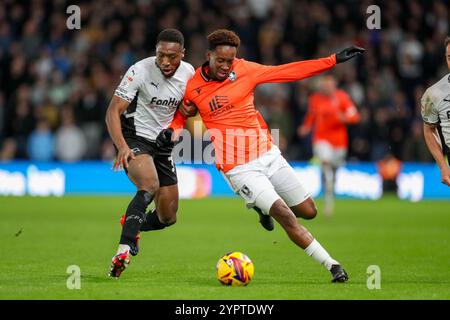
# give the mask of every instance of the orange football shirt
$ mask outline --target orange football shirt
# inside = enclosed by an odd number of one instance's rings
[[[313,143],[320,141],[326,141],[336,148],[348,148],[348,141],[347,124],[354,124],[360,121],[360,116],[356,108],[347,93],[346,94],[343,90],[337,89],[332,96],[327,96],[321,93],[315,93],[309,97],[308,111],[302,126],[309,128],[313,128]],[[342,114],[346,122],[345,124],[339,119],[338,114]]]
[[[189,80],[186,88],[184,100],[193,102],[197,107],[205,126],[209,132],[215,149],[216,165],[220,171],[226,172],[238,165],[246,163],[255,159],[271,149],[271,136],[267,132],[267,126],[254,105],[254,91],[256,86],[263,83],[278,82],[289,82],[301,80],[328,70],[336,65],[335,54],[325,58],[295,62],[276,66],[267,66],[237,58],[233,61],[231,74],[223,81],[212,80],[208,75],[208,63],[197,69],[195,75]],[[184,127],[185,118],[177,111],[171,127],[176,130]]]

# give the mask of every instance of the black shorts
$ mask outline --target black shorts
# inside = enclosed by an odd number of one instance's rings
[[[124,136],[125,140],[130,149],[133,151],[135,155],[145,154],[149,154],[153,159],[156,169],[158,175],[159,183],[160,187],[168,186],[177,184],[178,180],[177,179],[176,168],[174,163],[172,159],[172,148],[158,148],[155,142],[150,141],[142,137],[138,136]],[[116,156],[118,151],[116,147]],[[128,174],[127,170],[124,171]]]

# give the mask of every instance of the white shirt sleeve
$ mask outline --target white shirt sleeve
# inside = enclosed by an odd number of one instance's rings
[[[439,118],[435,103],[434,103],[432,94],[427,90],[426,90],[422,97],[421,102],[421,113],[423,121],[427,123],[434,124],[439,122]]]
[[[140,73],[138,67],[137,69],[135,64],[128,69],[126,73],[123,77],[121,81],[114,94],[119,97],[131,103],[135,97],[138,90],[141,84],[141,80],[142,76]]]

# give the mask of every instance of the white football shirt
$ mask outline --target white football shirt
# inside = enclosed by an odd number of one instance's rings
[[[440,122],[440,124],[446,145],[450,148],[450,72],[440,80],[426,90],[422,97],[421,102],[422,107],[421,110],[422,117],[424,122],[432,124],[436,124]]]
[[[126,111],[122,114],[121,119],[122,129],[124,136],[135,135],[143,137],[149,140],[154,141],[161,130],[165,129],[171,124],[176,110],[183,98],[187,82],[195,73],[194,69],[191,64],[182,61],[173,76],[166,78],[162,73],[156,63],[156,57],[153,56],[139,61],[129,68],[115,91],[115,95],[131,103]]]

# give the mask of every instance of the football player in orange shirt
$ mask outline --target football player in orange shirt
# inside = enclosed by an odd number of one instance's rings
[[[319,81],[319,91],[310,96],[309,101],[308,111],[303,123],[298,129],[299,136],[304,137],[313,131],[313,155],[319,159],[321,166],[324,184],[325,197],[325,204],[324,211],[327,216],[332,215],[334,204],[334,190],[336,171],[344,162],[346,158],[348,147],[348,140],[347,125],[356,124],[361,119],[358,111],[348,95],[342,90],[337,88],[337,84],[335,78],[331,75],[325,75]]]
[[[168,144],[177,135],[176,131],[184,127],[185,115],[193,115],[198,110],[214,144],[216,159],[216,165],[234,192],[242,197],[249,208],[256,207],[265,214],[271,216],[284,228],[290,239],[310,256],[323,265],[331,272],[333,282],[344,282],[348,280],[348,275],[338,261],[334,260],[306,228],[298,223],[297,218],[313,219],[317,213],[315,203],[298,178],[293,169],[283,157],[277,146],[272,144],[271,136],[267,134],[266,125],[253,104],[255,87],[260,84],[271,82],[286,82],[297,81],[323,72],[332,68],[338,63],[346,61],[362,53],[364,49],[356,47],[351,47],[321,59],[301,61],[277,66],[266,66],[235,57],[241,40],[234,32],[224,29],[214,31],[208,37],[209,49],[207,53],[207,62],[196,70],[194,77],[188,83],[184,97],[185,104],[180,106],[180,112],[176,113],[171,128],[165,129],[164,135]]]

